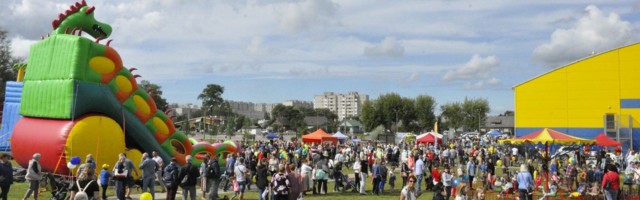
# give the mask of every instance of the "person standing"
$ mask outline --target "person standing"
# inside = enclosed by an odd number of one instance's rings
[[[135,182],[134,183],[133,176],[133,172],[135,172],[136,176],[139,176],[139,173],[133,162],[129,159],[127,158],[125,153],[121,153],[120,156],[124,158],[125,169],[127,170],[126,185],[126,198],[129,199],[133,199],[130,197],[131,191],[131,187],[133,187]]]
[[[378,195],[381,193],[380,183],[382,179],[381,168],[381,163],[379,159],[375,159],[374,164],[372,169],[373,183],[372,181],[373,186],[372,193]]]
[[[175,158],[171,158],[171,162],[164,168],[163,180],[167,189],[166,199],[169,200],[174,200],[176,195],[177,190],[179,181],[178,176],[179,169],[177,165],[177,159]]]
[[[368,178],[369,168],[368,162],[364,157],[361,157],[360,166],[360,189],[359,191],[361,195],[366,195],[365,187],[367,178]]]
[[[249,171],[245,165],[245,159],[242,158],[238,159],[237,164],[234,168],[234,174],[240,188],[239,192],[239,200],[243,200],[244,199],[244,195],[245,189],[247,183],[247,179],[246,178],[249,172]]]
[[[89,166],[85,166],[78,176],[77,180],[71,184],[70,191],[70,196],[72,200],[73,200],[75,196],[78,191],[84,191],[89,199],[97,200],[100,199],[99,190],[100,188],[98,184],[95,180],[95,170],[92,170]]]
[[[263,200],[264,199],[262,195],[267,188],[268,182],[269,184],[268,176],[268,172],[267,166],[268,164],[266,159],[262,159],[258,164],[256,172],[256,185],[258,189],[259,200]],[[305,164],[303,164],[303,174],[305,173],[304,170],[308,170],[307,182],[307,186],[304,191],[310,190],[309,183],[309,182],[311,178],[311,170],[309,166]],[[308,163],[308,160],[305,160],[304,163]],[[304,168],[307,167],[306,169]]]
[[[467,163],[466,170],[467,174],[469,177],[469,185],[471,190],[473,190],[473,180],[475,176],[476,172],[476,166],[473,157],[469,157],[469,161]],[[526,164],[525,167],[526,169]]]
[[[441,178],[446,194],[445,199],[448,200],[451,196],[451,192],[453,184],[453,178],[450,172],[450,169],[448,165],[445,165],[443,173],[441,175],[442,178]]]
[[[9,160],[10,155],[4,154],[0,154],[0,158],[2,161],[0,164],[0,188],[1,190],[0,195],[0,199],[5,200],[7,200],[8,193],[10,189],[10,187],[13,183],[13,170],[11,162]]]
[[[143,193],[149,191],[151,195],[155,198],[155,173],[157,169],[157,163],[147,154],[149,153],[143,153],[142,158],[142,160],[139,166],[139,167],[142,172],[142,189]]]
[[[532,194],[534,185],[532,176],[529,172],[527,167],[525,163],[520,166],[520,171],[517,175],[516,179],[518,184],[518,188],[520,195],[520,200],[533,200]]]
[[[302,187],[303,196],[307,194],[305,193],[311,191],[311,187],[313,183],[312,180],[312,176],[313,168],[309,165],[309,161],[308,159],[304,159],[300,168]],[[264,168],[264,169],[266,173],[266,164],[265,166],[259,165],[259,166]],[[266,174],[265,177],[266,179]],[[263,199],[258,199],[261,200]]]
[[[35,200],[39,199],[38,198],[38,193],[39,183],[40,181],[43,177],[44,173],[43,173],[40,165],[39,160],[41,156],[39,153],[35,153],[32,158],[29,162],[27,172],[25,176],[25,180],[29,181],[29,187],[23,199],[27,199],[31,196],[32,192]]]
[[[607,167],[607,171],[604,175],[602,179],[601,185],[603,189],[605,196],[606,200],[613,200],[617,199],[617,195],[619,190],[620,181],[618,172],[616,166],[612,164],[608,164]]]
[[[111,167],[107,164],[103,164],[102,166],[102,170],[100,172],[99,182],[98,182],[102,189],[102,199],[106,200],[108,198],[106,194],[107,189],[109,185],[109,180],[112,175],[109,171],[108,168]]]
[[[203,198],[206,199],[211,182],[208,181],[208,172],[207,172],[210,155],[208,154],[206,154],[204,159],[202,161],[199,172],[200,174],[200,188],[203,195]]]
[[[408,161],[407,160],[403,160],[401,165],[401,169],[402,185],[403,189],[406,186],[408,177],[411,173],[411,170],[408,165]]]
[[[126,178],[126,174],[127,174],[125,165],[125,161],[123,157],[119,157],[119,159],[114,166],[113,172],[114,176],[115,184],[115,190],[116,196],[118,200],[124,200],[125,198]]]
[[[218,187],[220,182],[221,172],[217,157],[213,157],[208,163],[207,166],[207,174],[206,178],[208,179],[208,182],[210,182],[208,199],[211,200],[217,200],[218,191]]]
[[[416,160],[413,171],[416,177],[417,185],[416,184],[416,189],[419,195],[422,192],[421,187],[421,182],[424,175],[424,171],[425,167],[423,159],[424,157],[423,155],[419,155],[419,158]]]
[[[195,187],[197,183],[197,179],[200,175],[200,174],[197,167],[193,166],[192,161],[192,157],[188,154],[185,159],[186,159],[187,165],[181,169],[177,180],[179,181],[180,185],[182,188],[182,192],[183,200],[187,200],[189,196],[191,200],[195,200],[197,195],[196,194],[196,189]]]
[[[161,188],[161,192],[164,193],[166,192],[166,187],[163,181],[162,180],[163,175],[164,163],[162,157],[159,156],[156,151],[152,151],[153,160],[157,163],[158,167],[155,173],[156,173],[156,181],[160,183],[159,184]]]
[[[274,199],[272,200],[288,200],[289,193],[290,189],[290,183],[284,173],[285,170],[284,167],[279,167],[278,172],[278,173],[273,176],[271,183],[271,189],[274,194]]]

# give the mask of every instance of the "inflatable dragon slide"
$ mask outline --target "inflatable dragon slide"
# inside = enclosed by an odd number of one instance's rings
[[[140,162],[141,152],[157,151],[166,163],[174,156],[182,166],[186,164],[185,158],[188,154],[194,157],[194,164],[199,165],[205,154],[215,155],[225,152],[237,152],[238,148],[235,143],[229,141],[213,144],[202,142],[195,143],[182,132],[177,131],[171,118],[164,111],[158,110],[150,94],[138,86],[135,78],[140,77],[131,73],[136,69],[125,67],[119,53],[110,45],[110,41],[102,42],[112,34],[111,26],[94,19],[95,7],[88,6],[84,0],[73,5],[52,22],[53,32],[31,47],[23,82],[8,82],[4,111],[2,131],[4,135],[10,134],[10,151],[17,162],[25,168],[34,153],[41,153],[41,164],[44,170],[58,174],[74,173],[66,166],[72,157],[78,156],[84,160],[86,154],[93,154],[98,167],[105,163],[112,165],[116,162],[119,153],[125,152],[130,159],[136,163]],[[92,39],[82,36],[83,32],[90,35]]]

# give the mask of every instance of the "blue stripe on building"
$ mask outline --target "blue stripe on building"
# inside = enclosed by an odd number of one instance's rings
[[[640,99],[620,99],[620,107],[623,108],[640,108]]]

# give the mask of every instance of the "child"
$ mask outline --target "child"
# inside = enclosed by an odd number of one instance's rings
[[[396,177],[395,173],[393,173],[395,170],[395,166],[392,166],[388,176],[389,178],[389,183],[388,183],[390,186],[390,193],[393,193],[394,192]]]
[[[109,180],[112,175],[110,173],[108,169],[110,166],[107,164],[103,164],[102,166],[102,170],[100,171],[100,175],[99,184],[102,188],[102,199],[107,199],[106,191],[108,187],[109,183]]]
[[[549,192],[544,191],[544,187],[543,190],[543,196],[538,200],[544,200],[546,197],[551,196],[555,196],[557,194],[558,188],[558,187],[555,181],[551,180],[549,184]]]
[[[236,179],[234,175],[231,176],[234,191],[234,195],[231,198],[231,200],[235,199],[240,193],[240,188],[239,184]]]
[[[478,200],[485,200],[485,192],[483,188],[482,187],[478,187],[477,189],[476,187],[476,195],[475,199]]]

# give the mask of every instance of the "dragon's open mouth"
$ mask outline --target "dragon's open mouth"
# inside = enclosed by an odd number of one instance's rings
[[[105,33],[102,27],[96,24],[94,24],[92,28],[93,28],[93,30],[99,33],[103,36],[107,36],[107,35],[106,31]]]

